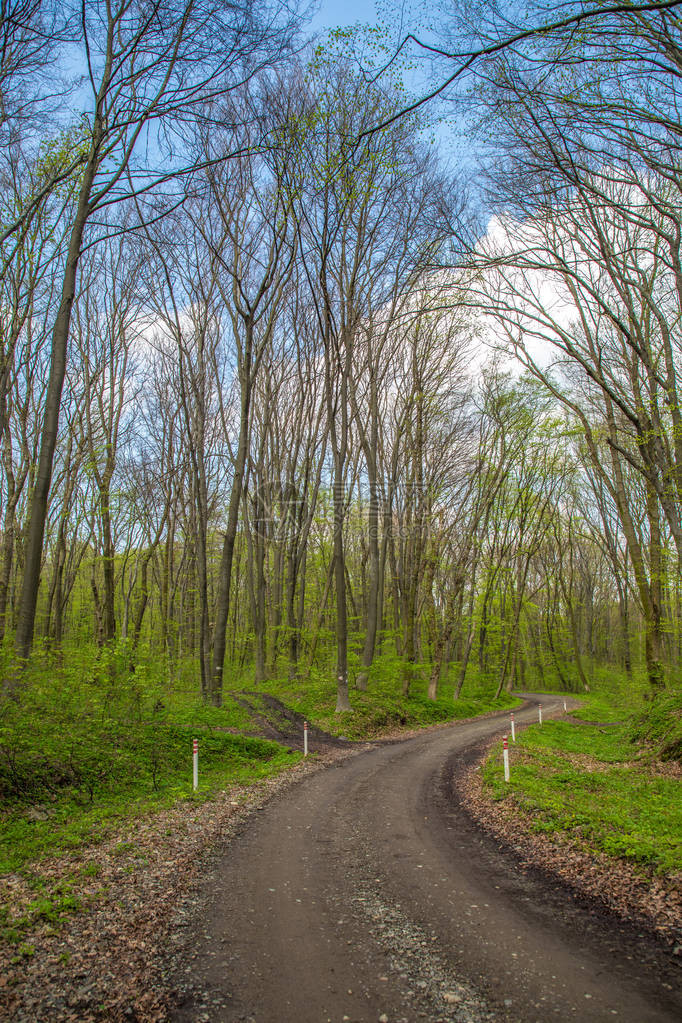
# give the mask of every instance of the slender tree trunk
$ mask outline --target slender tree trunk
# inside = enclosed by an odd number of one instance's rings
[[[369,571],[369,581],[367,601],[366,632],[362,656],[362,669],[357,678],[357,689],[366,690],[369,677],[369,671],[373,662],[376,644],[379,612],[379,572],[380,558],[379,533],[379,511],[376,479],[373,474],[370,478],[370,497],[368,517]]]
[[[113,642],[116,634],[115,601],[115,557],[111,529],[111,522],[109,506],[110,495],[108,480],[99,495],[100,511],[102,530],[102,558],[104,583],[103,602],[103,634],[105,642]]]
[[[462,661],[454,693],[454,701],[458,700],[461,694],[465,679],[470,656],[476,633],[475,626],[473,620],[470,626],[466,643],[463,653]]]
[[[340,458],[335,457],[335,474],[333,492],[334,514],[334,574],[336,599],[337,683],[337,694],[336,713],[352,710],[348,694],[348,674],[347,645],[348,641],[346,595],[346,571],[343,538],[344,507],[343,467]]]
[[[26,662],[31,653],[40,580],[44,537],[55,450],[58,433],[61,399],[66,369],[69,333],[83,236],[89,213],[89,200],[97,167],[97,159],[94,155],[86,164],[67,254],[60,303],[52,335],[50,364],[37,472],[31,498],[30,513],[25,552],[25,561],[18,622],[15,639],[16,654],[21,661]],[[96,128],[92,153],[97,154],[102,131]]]
[[[254,529],[247,532],[247,541],[250,545],[249,560],[250,589],[252,597],[252,614],[255,644],[254,655],[254,680],[257,685],[266,679],[267,640],[265,560],[265,510],[260,488],[262,484],[262,479],[256,484],[257,492],[252,502]]]
[[[228,520],[225,532],[218,577],[218,588],[212,654],[212,672],[210,696],[211,702],[218,707],[222,705],[223,672],[226,648],[227,625],[230,609],[232,567],[245,469],[248,450],[249,415],[251,392],[251,381],[249,371],[245,369],[242,390],[240,421],[240,429],[228,515]]]
[[[319,604],[319,608],[316,621],[313,627],[313,633],[307,665],[308,673],[314,662],[319,636],[323,623],[329,595],[334,577],[334,565],[335,567],[334,555],[332,555],[327,571],[323,593]]]
[[[276,676],[282,618],[283,588],[284,581],[283,576],[283,544],[281,538],[275,538],[273,554],[273,579],[272,588],[270,626],[271,639],[269,663],[269,672],[272,677]]]
[[[6,630],[6,623],[10,584],[14,554],[15,534],[15,522],[14,507],[7,509],[5,517],[2,541],[2,551],[0,563],[0,645],[4,639]]]
[[[287,564],[285,594],[289,665],[289,679],[293,679],[297,674],[300,649],[300,633],[296,616],[296,576],[297,550],[295,539],[292,537],[287,554]]]
[[[646,654],[649,680],[654,693],[665,686],[665,673],[663,663],[662,610],[663,578],[663,566],[661,550],[660,512],[656,494],[652,486],[647,483],[647,511],[649,523],[650,544],[649,548],[651,609],[651,613],[646,636]]]

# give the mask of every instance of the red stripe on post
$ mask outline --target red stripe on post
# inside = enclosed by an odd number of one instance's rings
[[[193,752],[194,754],[198,753],[198,740],[194,738],[193,743]]]

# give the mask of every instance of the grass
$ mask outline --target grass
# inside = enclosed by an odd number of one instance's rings
[[[205,798],[226,785],[254,781],[287,768],[299,760],[300,755],[265,740],[227,734],[203,734],[200,739],[200,790],[195,796],[191,788],[191,755],[193,730],[170,725],[146,726],[128,730],[113,744],[108,735],[99,741],[91,735],[89,743],[74,741],[69,756],[75,768],[68,784],[41,788],[30,797],[5,802],[0,821],[0,874],[11,872],[45,856],[72,850],[103,840],[121,821],[150,813],[182,798]],[[79,752],[85,760],[82,770],[78,766]],[[95,766],[93,753],[103,751]],[[35,796],[41,800],[36,814]],[[22,764],[27,772],[32,765]]]
[[[204,705],[197,690],[193,663],[180,664],[169,683],[165,664],[142,661],[131,676],[127,652],[122,648],[104,651],[85,646],[66,651],[61,662],[38,650],[17,700],[6,699],[0,707],[0,875],[22,870],[48,856],[76,850],[103,840],[127,820],[154,812],[180,799],[205,798],[228,784],[250,782],[288,768],[300,757],[277,744],[242,734],[258,729],[248,709],[239,703],[239,690],[254,688],[248,671],[239,678],[226,678],[224,705],[220,708]],[[517,701],[505,693],[498,702],[491,699],[493,683],[473,676],[459,701],[453,702],[453,680],[445,680],[437,701],[427,699],[427,666],[417,666],[409,698],[400,695],[401,662],[387,655],[376,662],[367,693],[351,689],[352,713],[335,715],[336,694],[333,671],[317,669],[305,681],[276,679],[260,686],[260,694],[269,693],[323,729],[353,739],[364,739],[396,727],[413,728],[515,705]],[[194,736],[200,739],[200,793],[191,791],[191,749]]]
[[[520,702],[505,691],[497,701],[493,699],[494,683],[472,673],[458,701],[453,699],[456,668],[452,669],[450,677],[441,683],[437,701],[428,700],[428,665],[416,665],[408,697],[402,697],[401,690],[402,663],[396,656],[384,655],[374,662],[367,690],[363,692],[351,687],[349,696],[353,711],[335,714],[336,690],[333,670],[313,669],[308,678],[291,680],[279,678],[268,680],[259,687],[260,692],[272,695],[330,734],[357,740],[369,739],[396,728],[412,729],[514,707]],[[229,681],[225,684],[233,689],[253,690],[253,683],[249,678]]]
[[[252,781],[285,769],[300,757],[275,743],[239,734],[253,725],[247,712],[230,698],[223,708],[205,707],[195,693],[169,691],[160,673],[152,678],[147,667],[129,676],[87,649],[73,652],[62,664],[53,664],[48,673],[37,658],[17,699],[6,699],[0,707],[0,874],[14,872],[49,855],[72,850],[103,840],[123,821],[147,814],[183,798],[201,799],[230,784]],[[200,739],[200,789],[196,795],[192,790],[192,738]]]
[[[484,784],[493,799],[512,801],[532,817],[532,829],[538,833],[565,833],[589,849],[604,852],[660,873],[682,872],[682,782],[678,778],[656,775],[651,768],[671,742],[679,744],[682,695],[667,694],[638,716],[612,728],[552,721],[523,731],[511,751],[511,782],[504,783],[501,752],[496,748],[483,767]],[[588,712],[604,711],[608,701],[594,701]]]

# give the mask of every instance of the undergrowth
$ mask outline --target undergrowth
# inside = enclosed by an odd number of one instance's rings
[[[616,726],[577,725],[566,722],[547,722],[524,730],[510,751],[511,781],[504,782],[501,751],[496,748],[483,766],[484,785],[495,800],[511,800],[532,817],[532,829],[539,833],[565,832],[586,848],[611,854],[661,873],[675,873],[682,870],[682,781],[675,772],[666,773],[657,768],[658,762],[680,757],[682,694],[668,692],[647,703],[647,707]]]
[[[247,782],[284,769],[299,760],[299,754],[251,735],[259,728],[239,699],[241,689],[254,689],[250,671],[226,672],[223,707],[212,707],[201,700],[196,681],[196,665],[187,659],[170,669],[163,658],[140,658],[132,672],[130,650],[123,644],[102,650],[86,645],[65,649],[59,657],[39,647],[14,694],[0,701],[0,874],[16,871],[46,856],[100,842],[126,818],[149,813],[180,798],[197,798],[191,787],[191,739],[200,738],[200,798],[231,783]],[[394,728],[413,728],[514,705],[516,701],[506,693],[499,701],[492,700],[493,682],[473,676],[459,701],[453,702],[453,681],[445,679],[437,701],[427,699],[428,666],[416,667],[409,697],[400,693],[400,660],[386,655],[375,663],[367,692],[351,689],[352,713],[334,714],[336,695],[333,671],[315,666],[303,680],[277,678],[259,686],[260,694],[269,694],[326,731],[360,740]],[[12,664],[1,665],[5,678],[12,678]]]
[[[429,700],[427,693],[428,665],[416,666],[407,697],[401,694],[402,662],[396,656],[385,655],[375,661],[366,692],[350,687],[349,695],[353,711],[335,714],[336,690],[333,671],[313,668],[305,678],[289,679],[275,678],[262,684],[259,690],[275,697],[330,734],[356,740],[373,738],[388,730],[416,728],[477,715],[518,705],[520,701],[505,691],[498,700],[493,699],[495,683],[472,673],[458,701],[454,701],[455,669],[441,682],[437,700]],[[253,690],[253,683],[248,678],[232,681],[235,687]]]
[[[204,798],[225,785],[253,780],[279,771],[298,761],[299,755],[275,743],[239,733],[253,725],[246,711],[230,698],[222,708],[206,707],[197,697],[165,690],[146,668],[127,677],[82,652],[63,664],[53,664],[49,675],[34,664],[17,693],[0,704],[0,874],[14,871],[41,857],[100,841],[122,820],[151,812],[181,798]],[[192,791],[192,739],[199,738],[200,764],[198,795]]]

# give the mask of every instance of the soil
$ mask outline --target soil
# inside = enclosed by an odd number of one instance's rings
[[[230,693],[235,702],[247,710],[258,730],[252,734],[275,741],[300,751],[304,746],[303,729],[304,720],[301,714],[288,707],[275,697],[269,694],[256,691],[241,691]],[[358,745],[343,737],[334,736],[308,722],[309,749],[322,754],[335,749],[356,749]]]

